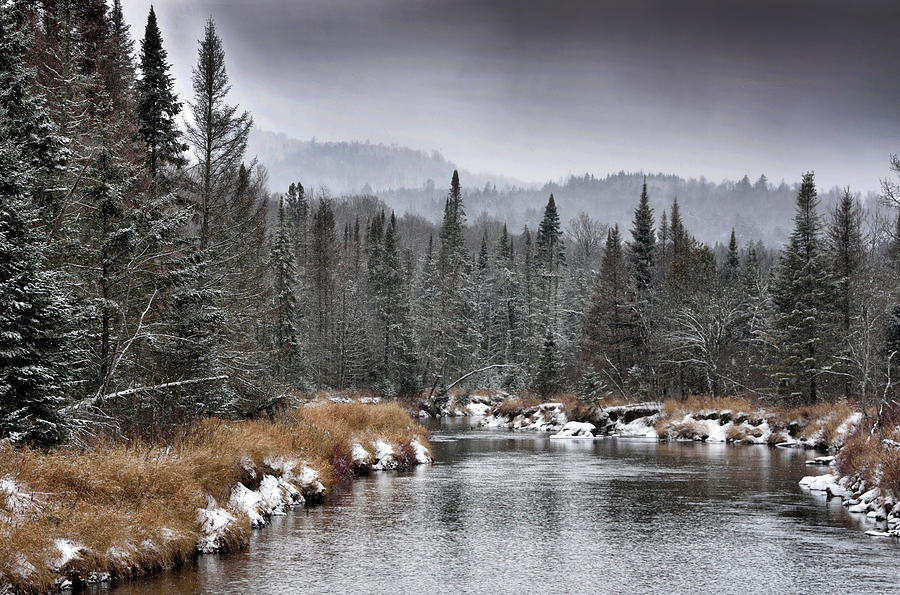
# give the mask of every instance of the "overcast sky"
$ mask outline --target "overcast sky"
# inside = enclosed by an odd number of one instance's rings
[[[888,176],[888,154],[900,152],[900,1],[894,0],[528,0],[156,0],[154,4],[182,99],[187,99],[192,67],[204,20],[212,14],[222,37],[233,87],[232,100],[251,111],[258,127],[302,139],[367,140],[437,151],[469,170],[498,172],[536,183],[575,173],[638,170],[722,179],[765,173],[773,180],[798,181],[803,170],[815,169],[820,186],[847,185],[858,191],[877,190],[879,179]],[[122,0],[135,40],[142,38],[150,1]]]

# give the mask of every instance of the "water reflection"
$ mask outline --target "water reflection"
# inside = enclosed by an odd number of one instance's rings
[[[563,442],[531,434],[469,430],[464,421],[434,429],[435,466],[404,474],[377,474],[336,489],[328,505],[276,519],[270,527],[254,533],[248,552],[202,557],[197,567],[118,587],[116,593],[238,593],[355,592],[377,593],[572,592],[746,592],[898,592],[897,543],[864,537],[859,526],[868,522],[847,513],[837,502],[802,493],[796,481],[807,472],[804,452],[755,446],[741,447],[619,439]]]

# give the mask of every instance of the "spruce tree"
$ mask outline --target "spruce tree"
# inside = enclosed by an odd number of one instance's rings
[[[194,96],[190,106],[192,119],[187,126],[187,138],[197,160],[197,169],[195,181],[197,218],[199,222],[199,248],[205,251],[209,246],[229,188],[233,184],[245,152],[252,121],[248,112],[238,112],[238,107],[227,104],[226,97],[231,88],[226,70],[224,49],[211,17],[206,24],[204,35],[198,50],[198,62],[193,71],[192,80]]]
[[[632,239],[628,244],[632,274],[638,293],[642,299],[646,299],[653,281],[655,258],[655,237],[653,211],[649,204],[646,179],[645,177],[638,206],[634,212],[634,217],[631,231]],[[670,226],[674,242],[677,213],[673,212]]]
[[[608,232],[600,271],[597,277],[593,295],[583,323],[581,344],[583,356],[595,369],[599,370],[621,390],[633,359],[631,355],[634,348],[633,319],[628,289],[628,271],[623,252],[619,229],[617,224]]]
[[[61,410],[67,386],[67,344],[63,329],[72,314],[53,277],[42,270],[41,245],[38,241],[32,209],[34,198],[31,193],[37,179],[61,163],[60,149],[50,127],[41,99],[31,95],[32,76],[23,62],[27,47],[24,31],[24,7],[21,3],[0,7],[0,435],[11,436],[38,446],[49,446],[65,441],[71,425]]]
[[[151,177],[155,182],[160,171],[168,165],[183,165],[185,161],[182,154],[188,147],[181,141],[181,134],[176,119],[182,107],[175,94],[173,77],[169,73],[170,66],[167,62],[167,54],[164,48],[161,34],[153,7],[151,6],[148,16],[144,37],[141,42],[139,65],[141,75],[135,86],[137,109],[139,124],[139,133],[146,146],[146,162]]]
[[[541,396],[546,397],[554,394],[560,391],[562,387],[561,380],[561,366],[559,357],[557,344],[553,333],[548,329],[545,335],[543,345],[534,380],[534,388]]]
[[[835,284],[840,333],[837,340],[842,355],[847,356],[850,349],[852,327],[859,305],[859,289],[864,251],[861,226],[861,209],[847,188],[832,212],[827,231],[828,248],[831,270]],[[852,380],[849,370],[843,370],[845,374],[844,387],[844,397],[849,396],[852,386]]]
[[[776,362],[772,370],[782,392],[798,393],[807,403],[813,403],[820,399],[821,377],[832,365],[831,352],[834,340],[834,295],[822,233],[822,225],[817,211],[818,201],[813,172],[803,175],[797,199],[793,231],[788,245],[781,257],[772,291],[772,299],[774,308],[770,341],[776,351]]]
[[[272,243],[271,263],[274,284],[273,299],[274,320],[275,331],[274,342],[276,361],[276,375],[280,381],[287,383],[298,378],[301,359],[300,347],[296,325],[298,305],[295,292],[296,284],[296,269],[285,216],[284,202],[282,198],[279,202],[278,221],[275,236]]]
[[[732,227],[729,241],[727,254],[723,269],[723,276],[726,286],[731,286],[740,279],[740,257],[734,228]]]

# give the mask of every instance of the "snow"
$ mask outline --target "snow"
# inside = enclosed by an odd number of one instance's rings
[[[83,547],[67,539],[56,539],[54,542],[55,548],[59,551],[59,555],[53,563],[52,567],[57,570],[61,568],[71,561],[77,559],[79,553],[83,548]]]
[[[230,509],[246,514],[250,519],[252,526],[257,527],[264,525],[265,519],[261,513],[259,505],[261,498],[259,493],[248,488],[240,482],[233,487],[228,504]]]
[[[368,467],[372,459],[372,455],[359,443],[354,443],[352,446],[352,460],[355,465],[360,466]]]
[[[815,476],[806,476],[800,480],[799,485],[813,491],[828,491],[834,496],[840,497],[849,496],[850,492],[838,483],[836,475],[830,474],[824,474]]]
[[[378,438],[373,444],[375,452],[375,463],[372,468],[375,470],[387,470],[396,469],[399,465],[395,455],[395,451],[392,445]]]
[[[881,496],[881,491],[878,487],[871,489],[864,493],[859,497],[859,501],[868,503],[875,500]]]
[[[853,432],[863,419],[863,414],[860,412],[855,412],[846,418],[835,430],[832,443],[836,445],[842,445],[847,437]]]
[[[551,436],[550,439],[573,438],[594,438],[594,432],[596,428],[595,424],[571,421],[566,423],[558,433]]]
[[[16,525],[26,520],[29,515],[40,510],[40,501],[31,494],[25,486],[8,476],[0,478],[0,500],[3,504],[0,508],[0,523]]]
[[[805,465],[829,465],[835,460],[835,456],[819,456],[814,459],[806,461]]]
[[[654,415],[649,417],[640,417],[626,424],[616,423],[616,434],[622,437],[635,437],[660,438],[653,426],[658,416]]]
[[[415,452],[417,464],[432,464],[432,458],[427,448],[418,441],[414,439],[409,443]]]
[[[472,416],[486,416],[490,411],[491,407],[487,404],[475,402],[470,402],[466,407],[468,414]]]
[[[198,509],[198,521],[200,528],[197,550],[201,553],[210,553],[220,550],[225,544],[225,533],[229,526],[237,521],[236,517],[223,508],[215,506],[214,501],[205,509]]]

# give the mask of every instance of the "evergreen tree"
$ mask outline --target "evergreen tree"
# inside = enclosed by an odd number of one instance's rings
[[[475,344],[474,331],[474,302],[471,263],[465,247],[463,232],[465,216],[458,172],[454,171],[449,194],[445,203],[445,211],[439,234],[441,240],[438,261],[438,268],[441,281],[440,312],[441,318],[438,342],[441,366],[439,376],[448,382],[448,376],[462,373],[469,365]]]
[[[37,177],[60,163],[61,158],[55,137],[49,133],[47,118],[41,99],[30,95],[31,75],[23,63],[27,47],[23,30],[24,6],[19,3],[0,7],[0,435],[18,435],[19,439],[37,446],[50,446],[66,440],[71,424],[62,412],[67,384],[67,345],[64,333],[65,319],[72,314],[54,279],[41,269],[41,246],[34,231],[35,222],[29,211],[33,200],[30,191]],[[46,133],[35,138],[34,133]]]
[[[821,376],[833,364],[830,351],[833,344],[834,296],[830,279],[827,273],[829,269],[822,240],[822,227],[817,210],[818,201],[812,172],[803,175],[797,200],[794,228],[788,245],[781,257],[772,293],[774,312],[772,321],[771,342],[776,351],[777,359],[773,372],[782,390],[799,393],[806,402],[813,403],[820,399]]]
[[[543,349],[541,353],[534,380],[534,388],[541,396],[546,397],[556,393],[562,388],[561,384],[560,371],[561,367],[558,354],[556,341],[552,332],[548,329],[544,338]]]
[[[188,148],[181,140],[181,133],[176,122],[176,118],[180,112],[182,107],[175,94],[173,77],[169,73],[170,66],[167,62],[167,54],[163,46],[162,38],[153,7],[151,6],[140,51],[139,64],[141,75],[135,87],[138,119],[140,124],[139,133],[146,146],[146,161],[151,177],[155,182],[160,171],[167,165],[183,165],[185,162],[182,153]],[[117,9],[120,19],[122,12]],[[215,139],[209,137],[210,143]]]
[[[828,248],[831,264],[831,272],[834,277],[838,311],[840,318],[838,344],[842,346],[845,353],[849,348],[853,323],[858,305],[858,295],[862,261],[864,254],[861,226],[861,212],[858,204],[847,188],[841,200],[833,210],[827,232]],[[849,397],[852,384],[850,374],[845,370],[844,394]]]
[[[631,270],[639,296],[643,299],[647,298],[653,280],[655,259],[655,238],[653,210],[649,205],[646,180],[645,178],[638,207],[634,210],[634,217],[631,231],[632,239],[628,244],[630,257]],[[674,244],[676,220],[680,226],[677,212],[673,211],[670,225]]]
[[[544,215],[539,225],[535,242],[536,250],[535,261],[540,271],[543,325],[549,325],[555,330],[557,322],[557,312],[559,301],[559,289],[561,274],[561,268],[565,266],[565,249],[560,220],[552,193],[544,210]]]
[[[584,359],[622,390],[628,370],[632,364],[631,352],[634,344],[631,304],[628,292],[628,271],[623,252],[619,229],[617,224],[608,233],[600,270],[588,311],[585,316],[582,332],[582,351]]]
[[[297,378],[301,360],[300,347],[296,325],[298,305],[295,292],[296,282],[296,269],[285,216],[284,202],[282,199],[279,203],[278,225],[272,245],[271,264],[274,275],[274,298],[275,336],[276,376],[284,383]]]
[[[728,251],[725,262],[723,275],[726,285],[731,285],[739,279],[740,273],[740,258],[734,228],[732,228],[728,246]]]
[[[193,120],[187,124],[187,139],[194,151],[197,162],[197,176],[195,181],[197,200],[196,209],[199,222],[199,246],[202,251],[209,248],[214,230],[216,217],[220,214],[228,190],[233,184],[245,152],[252,121],[248,112],[238,113],[238,107],[227,104],[226,97],[231,88],[226,70],[224,49],[215,28],[214,22],[211,17],[206,24],[204,36],[200,43],[197,65],[194,69],[192,79],[194,97],[190,105]]]

